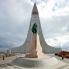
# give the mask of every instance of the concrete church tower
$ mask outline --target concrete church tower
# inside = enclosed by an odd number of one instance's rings
[[[23,45],[19,47],[14,48],[13,47],[12,52],[15,52],[26,53],[29,48],[31,44],[32,36],[33,35],[31,29],[32,31],[32,27],[35,22],[37,25],[37,33],[39,37],[41,48],[42,46],[42,51],[45,53],[56,53],[61,51],[61,49],[59,48],[57,48],[50,46],[46,43],[42,33],[41,25],[40,22],[39,15],[36,5],[36,4],[35,2],[32,12],[31,19],[29,28],[28,32],[27,37]]]

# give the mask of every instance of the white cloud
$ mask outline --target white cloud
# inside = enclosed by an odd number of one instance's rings
[[[32,9],[32,6],[29,2],[31,1],[29,0],[28,1],[26,0],[25,1],[21,0],[17,1],[19,0],[7,0],[2,2],[1,0],[1,3],[5,3],[0,5],[1,8],[0,8],[2,16],[3,16],[3,20],[5,18],[6,20],[6,18],[16,23],[21,23],[25,20],[26,20],[28,16],[30,17],[30,15],[28,15],[30,11],[31,13],[31,10],[28,12],[27,12],[29,9]],[[28,5],[28,7],[30,8],[26,9]],[[25,6],[25,4],[26,4],[26,5]],[[2,19],[2,18],[1,17],[1,19]]]
[[[69,35],[63,35],[65,36],[61,35],[63,36],[58,36],[51,38],[50,38],[46,40],[48,44],[54,47],[54,46],[58,46],[63,48],[64,45],[69,42]]]
[[[68,29],[65,25],[63,28],[62,26],[62,31],[66,31]]]
[[[68,10],[69,6],[68,2],[65,1],[67,0],[48,0],[48,2],[43,2],[38,5],[39,10],[40,12],[40,16],[46,18],[54,16],[62,16],[69,15],[69,8]],[[43,8],[43,6],[44,6],[44,7]]]

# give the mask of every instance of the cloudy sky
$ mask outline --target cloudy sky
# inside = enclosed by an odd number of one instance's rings
[[[61,47],[66,50],[69,50],[69,0],[0,0],[0,50],[1,50],[5,49],[19,46],[24,43],[25,39],[26,39],[27,33],[29,27],[31,16],[31,14],[34,3],[35,1],[37,4],[37,5],[39,13],[40,20],[43,33],[44,36],[47,43],[50,45],[58,47]]]

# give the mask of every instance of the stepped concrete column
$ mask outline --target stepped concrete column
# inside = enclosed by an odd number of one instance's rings
[[[61,51],[61,48],[56,48],[51,46],[46,43],[48,42],[46,42],[42,32],[40,21],[39,14],[36,4],[36,2],[33,7],[31,17],[30,24],[28,32],[27,37],[24,43],[19,47],[13,48],[12,51],[13,52],[25,53],[24,54],[26,53],[25,57],[29,56],[30,57],[32,56],[30,55],[31,53],[33,58],[35,55],[33,57],[33,53],[36,54],[37,57],[37,54],[41,54],[40,53],[40,52],[47,53],[51,53],[49,54],[53,53],[51,54],[56,53],[57,53]],[[36,31],[34,30],[32,30],[32,28],[35,23],[36,23],[37,27],[37,34],[36,32],[35,34]],[[38,53],[37,52],[36,49],[36,47],[37,47]],[[36,46],[36,43],[38,45]],[[41,51],[38,50],[41,49]],[[37,36],[38,34],[38,38]],[[29,54],[29,55],[28,56],[28,54]]]

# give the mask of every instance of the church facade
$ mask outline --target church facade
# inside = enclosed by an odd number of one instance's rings
[[[32,30],[31,32],[33,24],[36,23],[37,25],[37,32],[39,36],[40,40],[41,48],[42,46],[42,51],[45,53],[56,53],[61,51],[61,49],[60,48],[56,48],[51,46],[47,44],[43,36],[43,35],[40,22],[38,10],[36,6],[36,5],[35,3],[32,11],[32,13],[30,23],[29,29],[28,32],[27,37],[23,45],[20,46],[12,49],[12,52],[25,53],[26,53],[28,48],[30,47],[31,43],[32,36],[31,38],[32,34]]]

